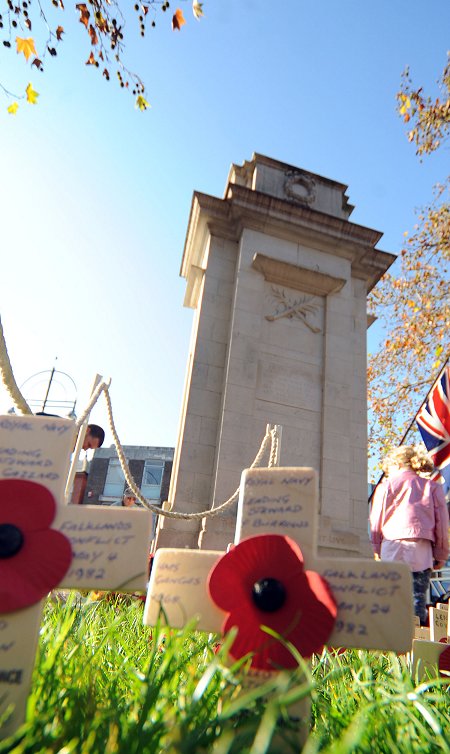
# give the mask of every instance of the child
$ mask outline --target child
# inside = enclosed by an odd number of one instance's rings
[[[389,453],[382,466],[387,478],[375,491],[370,518],[371,539],[375,554],[385,561],[399,561],[407,563],[412,571],[413,587],[414,611],[423,626],[427,621],[426,600],[432,569],[438,570],[443,567],[449,554],[448,537],[449,518],[442,485],[420,475],[434,471],[434,465],[422,446],[400,446]]]

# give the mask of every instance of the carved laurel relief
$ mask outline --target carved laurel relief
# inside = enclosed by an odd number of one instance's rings
[[[284,318],[291,319],[298,319],[310,329],[314,333],[322,332],[320,328],[313,325],[308,319],[316,314],[319,308],[319,304],[315,303],[315,297],[302,296],[295,300],[289,297],[283,289],[271,285],[271,291],[276,302],[275,307],[275,312],[271,315],[266,315],[265,319],[271,322]]]

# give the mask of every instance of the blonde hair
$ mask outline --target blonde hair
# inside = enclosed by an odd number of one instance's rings
[[[414,446],[402,446],[391,449],[383,461],[382,466],[384,473],[388,476],[394,470],[403,468],[412,470],[418,473],[428,473],[434,470],[434,465],[424,446],[419,444]]]

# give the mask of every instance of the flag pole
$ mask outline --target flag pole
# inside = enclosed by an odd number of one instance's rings
[[[427,401],[432,391],[444,373],[446,368],[449,363],[450,359],[450,354],[446,360],[441,369],[438,375],[432,384],[425,398],[420,405],[412,420],[403,436],[400,441],[398,445],[399,447],[404,444],[405,441],[413,426],[416,421],[418,415]],[[376,489],[383,479],[385,475],[383,471],[375,485],[368,499],[368,503],[370,504]]]

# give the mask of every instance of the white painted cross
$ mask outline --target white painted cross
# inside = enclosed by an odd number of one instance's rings
[[[147,583],[147,564],[152,522],[150,511],[111,507],[65,505],[64,493],[71,452],[75,441],[76,427],[72,420],[47,417],[23,416],[0,416],[0,716],[9,705],[14,705],[13,715],[0,732],[0,738],[9,735],[22,721],[33,668],[44,598],[52,588],[111,590],[128,592],[145,591]],[[43,487],[46,500],[44,507],[31,526],[33,503],[40,509]]]

